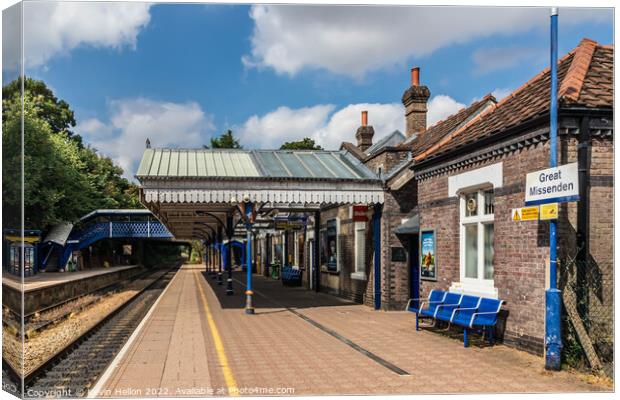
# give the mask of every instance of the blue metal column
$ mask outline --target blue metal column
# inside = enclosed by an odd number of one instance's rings
[[[254,209],[254,204],[249,199],[248,195],[244,200],[243,209],[246,232],[246,246],[245,250],[246,270],[246,301],[245,314],[254,314],[254,310],[252,302],[253,293],[252,286],[252,228],[255,216]]]
[[[217,269],[216,262],[216,243],[212,243],[210,249],[210,261],[211,259],[210,266],[210,273],[211,277],[215,277],[217,276],[216,267]]]
[[[245,314],[254,314],[254,310],[252,302],[252,294],[253,296],[252,284],[251,250],[252,233],[251,232],[251,224],[246,224],[246,231],[247,229],[246,240],[246,276],[247,282],[246,297],[246,301]]]
[[[315,211],[314,218],[314,232],[313,261],[312,272],[313,274],[312,278],[314,281],[314,290],[318,293],[320,290],[320,281],[321,277],[320,268],[320,254],[321,250],[320,243],[320,223],[321,225],[320,211]]]
[[[374,306],[375,310],[379,310],[381,307],[381,227],[382,207],[379,203],[374,206],[373,219],[373,236],[374,258]]]
[[[205,241],[205,263],[206,273],[208,276],[211,272],[211,244]]]
[[[218,271],[216,275],[217,275],[217,282],[218,286],[223,284],[222,269],[222,264],[224,255],[223,254],[223,249],[222,244],[223,246],[223,239],[222,228],[221,225],[218,229],[217,249],[218,251]]]
[[[234,293],[233,289],[232,268],[232,242],[234,230],[233,221],[232,215],[228,215],[226,223],[227,223],[226,232],[227,230],[228,244],[224,247],[226,252],[225,259],[226,263],[224,268],[227,269],[228,274],[227,283],[227,287],[226,291],[227,295],[233,295]]]
[[[561,366],[561,352],[562,348],[561,327],[560,321],[561,315],[561,291],[557,289],[557,255],[556,220],[550,220],[550,287],[547,289],[545,298],[546,304],[545,342],[546,346],[545,368],[551,370],[560,370]],[[557,91],[557,57],[558,35],[558,9],[554,7],[551,11],[550,31],[551,43],[550,67],[551,75],[550,126],[550,167],[557,167],[557,130],[558,114]]]

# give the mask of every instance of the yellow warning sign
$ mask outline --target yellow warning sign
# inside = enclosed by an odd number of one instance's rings
[[[518,208],[512,209],[512,221],[525,221],[538,220],[539,216],[539,207],[538,206],[534,207],[528,207]]]
[[[521,208],[521,220],[523,221],[538,220],[539,216],[539,208],[540,207],[537,206],[533,207],[525,207]]]
[[[558,217],[558,203],[551,203],[547,204],[544,204],[540,206],[540,219],[543,220],[557,219]]]

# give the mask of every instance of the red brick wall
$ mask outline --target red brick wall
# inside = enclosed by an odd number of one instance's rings
[[[524,203],[525,179],[527,173],[548,167],[549,146],[545,144],[540,144],[470,166],[418,181],[418,196],[421,219],[421,229],[436,229],[438,282],[422,281],[420,294],[425,297],[432,288],[448,289],[452,282],[459,282],[459,214],[457,197],[448,198],[448,176],[457,174],[499,162],[503,162],[503,186],[495,190],[494,282],[501,299],[506,300],[504,335],[505,342],[535,352],[541,352],[544,338],[544,299],[549,251],[549,223],[544,221],[512,222],[510,213],[512,208],[522,207]],[[589,243],[591,256],[597,259],[611,260],[613,253],[612,235],[613,229],[612,207],[613,201],[612,186],[592,185],[590,189],[589,229],[590,235]],[[558,236],[560,247],[560,258],[567,253],[575,253],[575,237],[577,213],[576,203],[561,205]],[[590,175],[595,176],[613,176],[613,143],[609,140],[596,140],[592,143]],[[561,163],[576,162],[576,139],[562,139],[560,147]],[[608,277],[611,283],[611,270]]]
[[[503,174],[503,184],[501,188],[495,188],[494,283],[498,291],[499,298],[506,301],[505,309],[507,312],[504,337],[507,342],[518,342],[520,346],[536,348],[544,336],[544,313],[545,263],[548,258],[548,223],[532,221],[524,222],[512,222],[510,209],[523,206],[525,178],[526,173],[547,167],[548,149],[546,145],[540,144],[534,147],[449,172],[453,175],[501,162]],[[459,232],[459,209],[457,197],[448,198],[448,174],[443,174],[419,181],[419,206],[421,214],[421,229],[435,229],[436,235],[438,279],[437,283],[425,281],[421,283],[421,295],[426,296],[431,288],[448,289],[452,283],[460,281]]]

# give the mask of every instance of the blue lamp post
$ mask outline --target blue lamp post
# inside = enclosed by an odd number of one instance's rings
[[[545,368],[551,370],[560,370],[561,366],[561,351],[562,347],[561,328],[560,320],[561,316],[561,291],[557,289],[557,253],[556,220],[550,220],[550,284],[545,296],[546,306],[545,342],[546,348],[545,362]],[[550,43],[551,42],[550,62],[551,82],[550,109],[550,167],[557,167],[557,128],[558,114],[557,91],[557,55],[558,33],[558,9],[555,7],[551,9]]]
[[[252,275],[252,261],[251,257],[252,253],[252,234],[251,230],[254,222],[256,212],[255,211],[254,205],[250,200],[249,196],[245,196],[241,207],[242,215],[244,219],[246,231],[246,250],[245,254],[246,258],[246,281],[247,279],[246,287],[246,301],[245,314],[254,314],[253,302]]]

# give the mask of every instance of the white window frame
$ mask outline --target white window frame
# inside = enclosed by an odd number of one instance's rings
[[[366,222],[358,221],[354,223],[354,272],[351,273],[351,279],[366,280],[367,278],[365,270],[366,249]],[[362,237],[363,248],[360,250],[358,247],[358,241],[360,234]]]
[[[484,191],[495,189],[502,186],[502,163],[498,163],[475,170],[466,172],[449,178],[449,195],[459,197],[459,258],[460,282],[453,282],[449,290],[456,292],[494,298],[498,298],[498,292],[493,279],[484,279],[484,224],[494,223],[494,214],[484,215]],[[465,246],[465,225],[478,224],[477,236],[478,250],[477,258],[478,278],[466,278],[465,273],[466,269]],[[477,192],[478,215],[466,217],[466,195]]]
[[[460,276],[461,282],[466,283],[470,286],[482,286],[492,288],[494,287],[494,279],[484,279],[484,250],[485,246],[484,239],[484,226],[490,224],[494,224],[494,214],[484,214],[485,203],[484,192],[490,188],[463,193],[460,197],[460,258]],[[465,233],[467,225],[477,225],[477,278],[472,278],[466,277],[466,258],[465,254],[466,246]],[[467,216],[466,203],[466,197],[472,193],[476,193],[477,209],[477,215],[471,216]]]

